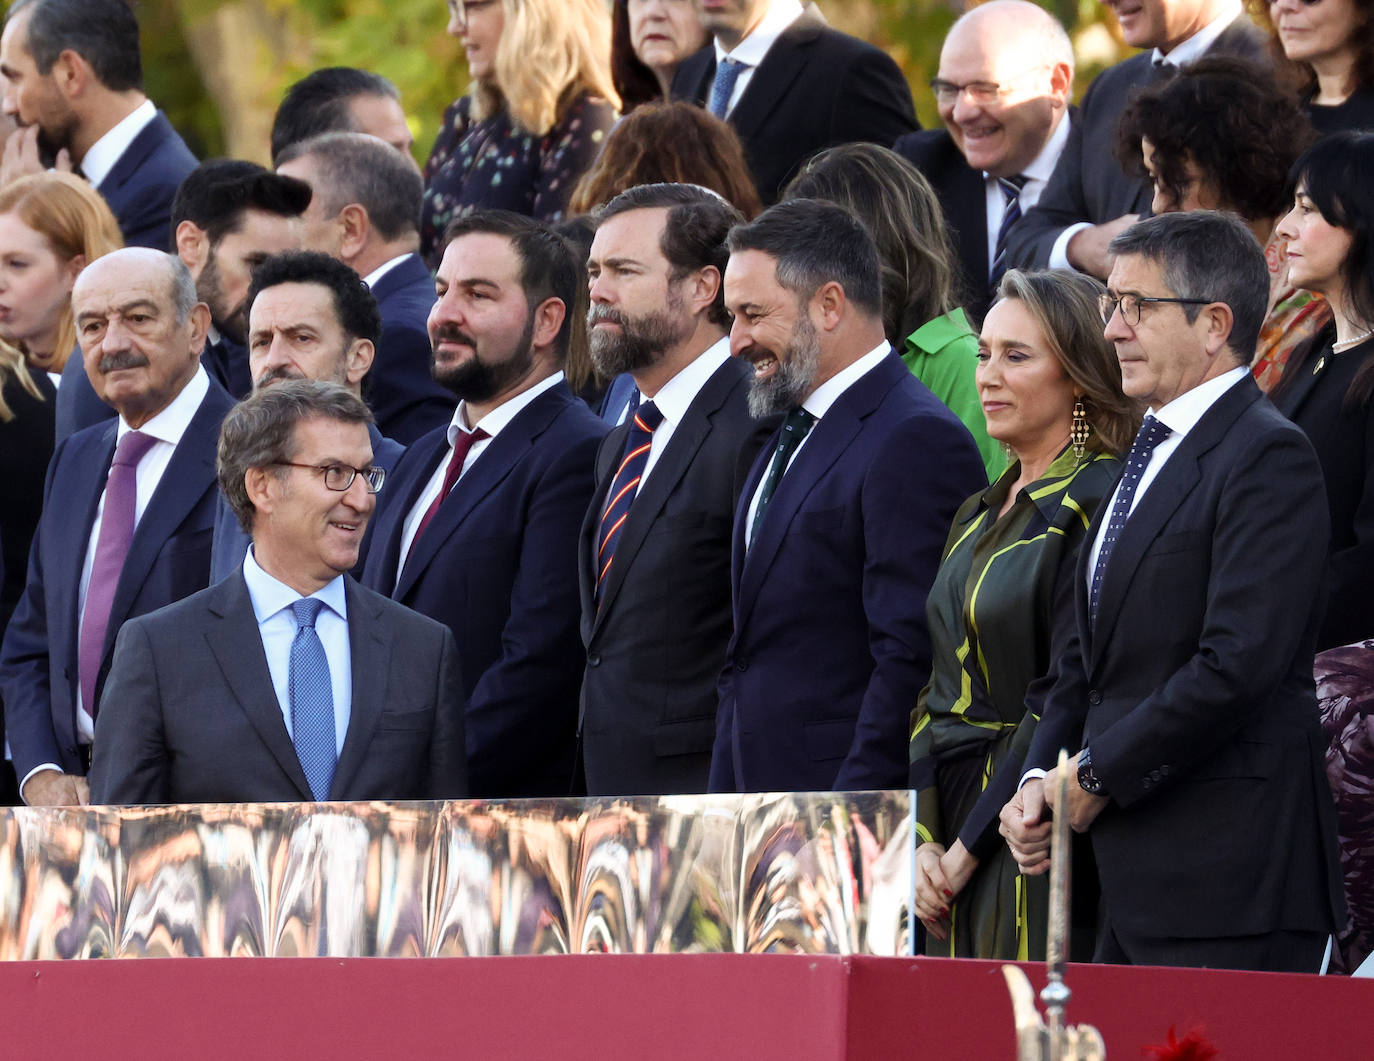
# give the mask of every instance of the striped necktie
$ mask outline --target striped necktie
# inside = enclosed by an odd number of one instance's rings
[[[652,402],[643,402],[630,417],[624,453],[618,469],[612,481],[598,536],[596,600],[600,601],[602,588],[613,563],[615,552],[649,457],[653,433],[663,421],[663,415]]]
[[[1018,174],[1010,177],[996,178],[1006,203],[1001,224],[998,231],[995,247],[994,257],[989,275],[989,288],[994,295],[1002,277],[1006,271],[1007,238],[1012,229],[1022,216],[1019,197],[1029,178],[1023,175]]]

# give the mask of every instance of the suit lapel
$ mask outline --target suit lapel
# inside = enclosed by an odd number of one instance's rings
[[[388,496],[385,508],[375,521],[374,540],[382,544],[381,558],[375,566],[369,561],[367,582],[373,590],[392,597],[401,562],[400,551],[406,520],[446,451],[447,443],[446,429],[440,428],[422,438],[405,452],[404,472],[408,479],[399,476],[394,484],[395,492]],[[388,481],[387,488],[393,488],[393,483]]]
[[[350,646],[352,685],[350,716],[344,743],[331,786],[331,799],[341,799],[350,790],[370,748],[378,720],[385,706],[389,671],[387,642],[382,632],[381,608],[375,599],[368,599],[350,577],[345,576],[345,586]]]
[[[729,120],[741,139],[747,141],[762,130],[773,112],[786,96],[792,85],[806,70],[808,53],[805,46],[818,35],[822,24],[809,14],[804,14],[778,37],[752,75],[741,97],[729,115]]]
[[[79,600],[81,571],[92,537],[98,533],[96,514],[114,454],[117,420],[111,420],[99,429],[99,437],[81,448],[85,451],[71,453],[73,483],[69,493],[65,487],[62,494],[71,500],[70,518],[60,521],[55,563],[60,563],[62,596],[56,615],[49,615],[53,636],[63,638],[72,664],[73,711],[75,707],[76,670],[79,653]],[[48,571],[44,577],[54,580],[55,572]]]

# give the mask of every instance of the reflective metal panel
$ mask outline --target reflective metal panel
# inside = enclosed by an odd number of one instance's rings
[[[617,799],[185,806],[70,809],[0,809],[0,959],[183,956],[382,956],[688,952],[905,953],[910,883],[908,792],[702,795]]]

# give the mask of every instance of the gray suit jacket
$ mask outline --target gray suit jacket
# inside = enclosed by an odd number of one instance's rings
[[[311,801],[310,790],[275,695],[246,584],[241,572],[173,605],[130,622],[121,630],[97,723],[91,777],[92,801],[107,804]],[[447,628],[345,579],[352,664],[352,713],[329,797],[334,800],[393,800],[461,797],[467,793],[462,704],[455,644]]]

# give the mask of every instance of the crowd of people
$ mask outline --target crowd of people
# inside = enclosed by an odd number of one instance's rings
[[[1045,955],[1051,818],[1072,822],[1076,955],[1101,961],[1313,972],[1358,964],[1374,946],[1361,875],[1344,873],[1367,815],[1347,761],[1334,799],[1326,765],[1351,735],[1348,686],[1332,733],[1313,682],[1319,654],[1373,640],[1374,211],[1370,28],[1358,4],[1273,0],[1261,26],[1234,0],[1111,2],[1134,56],[1102,73],[1073,106],[1074,51],[1065,26],[1029,0],[989,0],[949,29],[931,88],[944,128],[919,130],[908,84],[886,52],[835,30],[802,0],[448,0],[448,31],[463,40],[473,85],[452,106],[422,168],[394,85],[366,70],[322,68],[289,88],[271,131],[272,170],[242,159],[197,160],[143,90],[137,24],[125,0],[14,0],[0,36],[7,137],[0,161],[0,559],[4,575],[0,668],[9,801],[40,805],[637,795],[721,791],[914,789],[917,932],[927,953],[1002,959]]]

